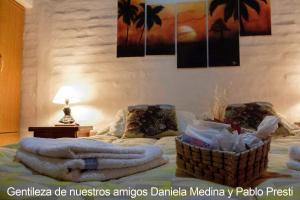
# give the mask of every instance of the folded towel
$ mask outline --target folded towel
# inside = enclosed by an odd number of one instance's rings
[[[108,143],[87,139],[64,138],[60,139],[31,138],[24,138],[20,143],[20,148],[24,151],[43,156],[57,158],[68,158],[72,159],[85,158],[100,158],[123,159],[135,159],[144,157],[145,149],[140,147],[122,147]]]
[[[298,161],[300,161],[300,146],[294,145],[290,147],[289,151],[289,155],[290,159]]]
[[[295,160],[290,159],[287,163],[287,167],[294,170],[300,171],[300,162]]]
[[[113,169],[91,170],[82,170],[81,168],[85,169],[84,165],[84,161],[81,159],[74,159],[72,160],[51,158],[33,154],[25,151],[21,150],[17,152],[16,158],[23,163],[28,167],[41,174],[52,177],[58,179],[68,181],[78,182],[91,181],[103,181],[112,179],[119,178],[141,172],[160,166],[168,162],[167,158],[159,157],[152,160],[136,166],[124,165],[125,166],[131,166],[129,167],[117,168]]]
[[[162,152],[160,148],[156,146],[145,145],[138,148],[144,151],[144,152],[140,158],[131,159],[99,158],[80,158],[70,159],[56,158],[44,156],[25,151],[21,149],[17,151],[16,158],[23,162],[23,156],[21,155],[27,154],[25,155],[39,156],[39,158],[46,158],[42,160],[45,161],[49,160],[54,163],[61,164],[65,168],[69,170],[92,170],[113,169],[117,169],[137,166],[142,165],[146,163],[159,158],[162,157]],[[122,148],[123,147],[115,146],[118,148]]]
[[[134,147],[123,147],[98,141],[86,139],[73,139],[69,138],[59,139],[27,138],[20,141],[20,147],[16,154],[16,159],[23,163],[25,165],[38,173],[62,180],[78,182],[87,181],[102,181],[126,176],[151,169],[164,164],[169,161],[162,157],[162,150],[157,146],[149,145]]]

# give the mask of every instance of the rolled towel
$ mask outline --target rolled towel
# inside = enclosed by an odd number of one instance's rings
[[[300,171],[300,162],[295,160],[291,160],[291,158],[287,163],[287,167],[294,170]]]
[[[289,155],[290,159],[295,160],[300,162],[300,146],[296,145],[294,145],[290,147],[289,151]]]

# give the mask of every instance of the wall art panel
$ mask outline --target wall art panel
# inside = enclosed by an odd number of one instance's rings
[[[245,36],[266,35],[271,35],[271,1],[269,0],[243,0],[241,1],[240,2],[240,28],[241,26],[240,32],[241,36]]]
[[[177,16],[177,64],[178,68],[188,68],[203,67],[207,67],[207,38],[206,23],[207,19],[206,14],[206,5],[205,1],[198,1],[200,2],[182,3],[178,4],[177,8],[178,12]]]
[[[145,55],[145,4],[143,0],[118,0],[118,23],[117,46],[117,57],[141,57]]]
[[[223,2],[225,1],[214,0],[210,0],[209,3],[208,32],[209,31],[209,67],[228,66],[240,66],[240,59],[239,38],[240,34],[239,29],[239,20],[238,1],[226,1],[225,5],[224,3],[219,4],[219,2]]]
[[[167,4],[163,5],[155,4],[156,5],[147,4],[147,31],[146,54],[149,55],[175,55],[175,24],[176,8],[176,4]]]

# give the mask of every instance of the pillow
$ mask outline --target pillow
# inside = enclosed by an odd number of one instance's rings
[[[244,128],[256,130],[260,123],[263,121],[264,117],[269,116],[276,116],[276,113],[273,108],[273,105],[269,103],[265,102],[256,102],[252,103],[240,104],[235,104],[227,106],[225,113],[225,122],[231,124],[237,125]]]
[[[128,109],[120,109],[115,116],[114,121],[110,124],[109,131],[108,135],[110,135],[118,137],[122,137],[123,134],[125,130],[125,123],[127,111],[126,110]]]
[[[128,107],[128,113],[126,116],[126,121],[125,130],[123,138],[138,138],[142,137],[153,138],[159,138],[167,136],[173,136],[178,135],[178,130],[176,116],[175,107],[170,105],[139,105],[137,106],[132,106]]]
[[[251,103],[241,104],[236,104],[230,105],[226,108],[225,117],[225,122],[229,124],[233,124],[247,129],[256,130],[260,124],[266,116],[278,116],[281,120],[279,124],[279,128],[271,135],[274,136],[284,136],[293,135],[292,131],[286,126],[285,125],[284,121],[276,112],[272,104],[267,102],[255,102]]]
[[[126,116],[128,112],[128,111],[127,107],[126,109],[122,109],[117,112],[112,123],[109,126],[109,131],[108,135],[110,135],[115,136],[121,138],[125,130],[125,124]],[[193,124],[197,119],[197,118],[194,113],[185,111],[176,111],[176,116],[177,120],[178,130],[180,133],[184,132],[188,124]]]

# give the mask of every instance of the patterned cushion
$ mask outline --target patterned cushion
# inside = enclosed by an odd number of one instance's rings
[[[136,106],[132,106],[128,107],[128,113],[126,117],[126,122],[125,131],[122,138],[133,138],[140,137],[155,138],[159,138],[167,136],[173,136],[178,134],[178,131],[176,117],[175,107],[170,105],[140,105]]]
[[[236,126],[254,130],[258,130],[257,129],[259,125],[263,120],[265,116],[277,116],[279,117],[275,111],[272,104],[267,102],[255,102],[251,103],[241,104],[236,104],[230,105],[226,108],[225,117],[225,122],[234,126]],[[277,130],[273,135],[274,136],[285,136],[292,135],[292,134],[287,128],[283,126],[282,122],[279,123],[279,127]]]
[[[225,122],[231,124],[237,125],[244,128],[256,130],[260,123],[261,123],[265,116],[276,116],[276,113],[273,108],[273,105],[269,103],[261,102],[253,102],[255,103],[237,104],[230,105],[226,108],[225,117]]]

